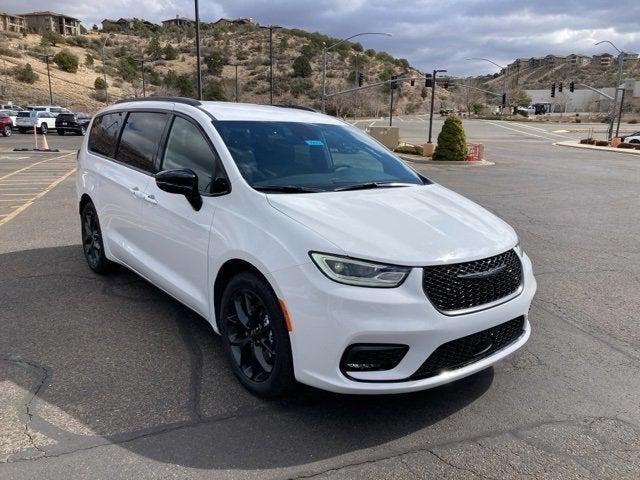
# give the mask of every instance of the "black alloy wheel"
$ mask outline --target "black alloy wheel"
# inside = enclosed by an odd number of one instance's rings
[[[220,312],[220,328],[226,353],[235,375],[246,388],[258,395],[268,397],[278,396],[291,389],[295,383],[289,336],[277,299],[266,281],[252,272],[245,272],[238,275],[231,280],[222,297]]]
[[[92,203],[87,203],[82,210],[81,223],[83,249],[86,260],[90,268],[97,273],[105,273],[108,269],[110,265],[110,261],[106,257],[104,250],[104,246],[102,238],[102,234],[96,210]]]

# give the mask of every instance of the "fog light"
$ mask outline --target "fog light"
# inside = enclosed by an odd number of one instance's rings
[[[386,344],[353,344],[346,349],[343,355],[340,363],[340,367],[343,372],[368,371],[381,371],[393,369],[398,365],[409,349],[408,345]]]

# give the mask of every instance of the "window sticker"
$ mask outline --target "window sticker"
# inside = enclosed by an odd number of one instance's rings
[[[305,140],[305,143],[310,146],[323,146],[323,142],[320,140]]]

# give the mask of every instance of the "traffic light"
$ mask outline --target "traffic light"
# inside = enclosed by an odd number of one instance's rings
[[[501,103],[503,109],[504,108],[506,107],[506,93],[503,93],[502,95],[502,99]]]
[[[397,79],[398,77],[397,75],[393,75],[392,77],[391,75],[391,89],[395,90],[396,89],[398,88],[398,83]]]
[[[575,88],[575,84],[574,81],[571,81],[569,85],[569,90],[572,94],[573,93]]]
[[[446,79],[443,83],[443,87],[444,89],[448,89],[449,85],[449,81],[447,80]]]
[[[364,78],[364,77],[363,73],[359,72],[358,75],[358,85],[359,87],[363,86]]]
[[[553,99],[555,97],[555,93],[556,85],[557,84],[553,83],[551,85],[551,91],[550,95]]]
[[[434,85],[433,84],[432,74],[425,74],[425,86],[426,88],[430,88]]]
[[[558,91],[561,93],[563,90],[563,84],[561,81],[558,85]]]

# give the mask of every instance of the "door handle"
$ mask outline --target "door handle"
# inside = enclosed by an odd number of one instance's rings
[[[130,193],[135,196],[138,197],[140,196],[140,191],[138,187],[136,186],[129,188]]]
[[[155,195],[145,195],[144,198],[144,200],[151,204],[152,204],[156,205],[158,202],[154,196]]]

